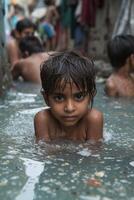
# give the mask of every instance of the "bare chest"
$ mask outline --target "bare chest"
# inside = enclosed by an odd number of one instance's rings
[[[65,129],[61,127],[57,126],[50,127],[49,130],[50,139],[52,140],[59,139],[64,139],[76,141],[86,141],[87,139],[87,131],[85,127],[85,124],[80,124],[82,125],[76,125],[73,127],[69,127]]]

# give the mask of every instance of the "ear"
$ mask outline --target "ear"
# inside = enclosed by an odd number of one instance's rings
[[[130,57],[132,63],[134,63],[134,54],[131,54]]]
[[[15,31],[15,35],[17,39],[21,39],[19,38],[21,37],[19,32],[16,30]]]
[[[129,64],[130,70],[133,70],[134,68],[134,54],[131,54],[129,58]]]
[[[43,91],[41,91],[42,97],[43,95],[44,100],[49,107],[49,103],[48,94],[47,94]]]
[[[29,52],[27,51],[25,51],[24,54],[24,58],[26,58],[30,56]]]

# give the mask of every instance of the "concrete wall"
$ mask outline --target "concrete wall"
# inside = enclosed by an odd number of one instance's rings
[[[96,25],[95,27],[90,29],[89,36],[89,54],[96,58],[107,59],[107,55],[106,48],[107,40],[111,37],[116,21],[118,17],[119,11],[121,6],[122,0],[105,0],[104,3],[104,7],[100,8],[97,9],[96,20]]]
[[[0,97],[6,89],[10,86],[11,82],[11,75],[9,71],[9,66],[7,61],[7,57],[5,47],[5,38],[4,21],[5,9],[4,0],[0,0]]]

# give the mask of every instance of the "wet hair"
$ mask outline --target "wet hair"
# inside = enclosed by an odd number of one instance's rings
[[[30,55],[34,53],[39,53],[44,51],[43,45],[42,44],[40,40],[40,39],[35,36],[27,36],[23,38],[22,38],[19,43],[19,47],[23,55],[24,54],[26,53],[24,52],[28,52],[29,54]]]
[[[35,26],[33,22],[29,19],[28,18],[24,18],[24,19],[19,20],[16,25],[16,30],[20,33],[24,30],[28,28],[33,28],[35,31]]]
[[[111,64],[115,70],[117,70],[123,66],[126,62],[127,58],[132,54],[134,53],[134,36],[128,34],[124,35],[126,34],[122,35],[118,35],[113,38],[108,42],[107,49],[109,59]]]
[[[41,78],[42,86],[43,91],[48,95],[53,93],[57,88],[63,91],[65,87],[68,82],[71,86],[73,82],[81,91],[81,89],[91,96],[91,107],[93,103],[93,97],[94,97],[96,93],[95,74],[94,64],[92,60],[85,57],[74,51],[68,51],[64,52],[60,52],[56,53],[50,55],[48,60],[43,62],[41,65],[41,70],[40,74]]]

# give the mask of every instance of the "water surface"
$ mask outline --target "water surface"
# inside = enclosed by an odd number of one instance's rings
[[[102,145],[97,148],[91,149],[89,144],[85,144],[75,143],[67,141],[54,143],[51,145],[43,143],[39,145],[35,144],[34,139],[33,117],[35,113],[45,105],[40,94],[40,89],[37,85],[21,83],[16,83],[12,89],[7,93],[6,97],[0,100],[0,184],[0,199],[5,200],[78,200],[134,200],[134,191],[133,187],[134,183],[134,99],[116,99],[106,97],[103,91],[103,84],[97,84],[98,93],[95,99],[94,106],[104,112],[104,117],[105,121],[104,128],[104,133],[105,139]],[[91,184],[93,179],[97,180],[98,185]]]

